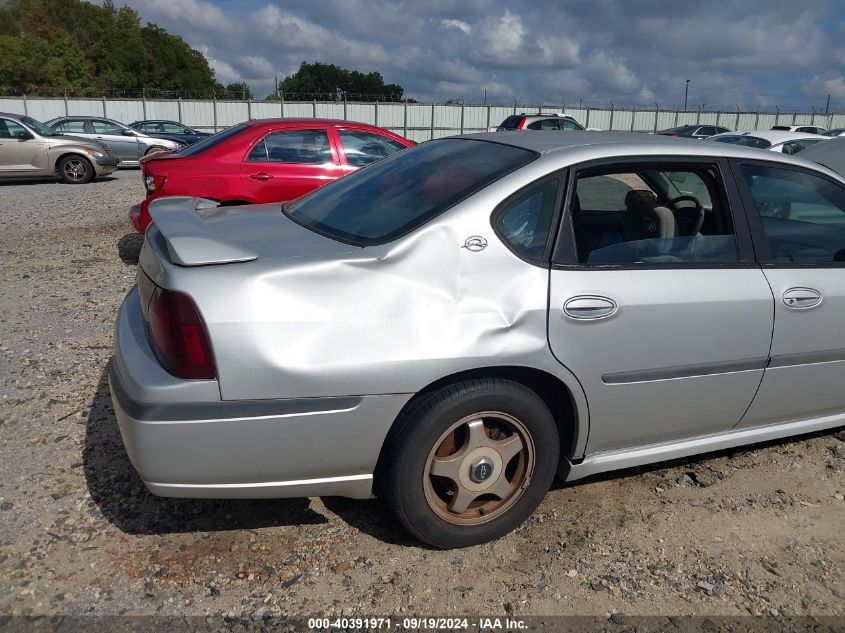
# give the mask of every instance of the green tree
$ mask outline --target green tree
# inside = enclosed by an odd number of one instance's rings
[[[285,93],[285,98],[291,100],[302,99],[306,100],[316,97],[331,97],[342,98],[344,94],[349,98],[357,99],[364,97],[372,100],[393,101],[401,101],[405,90],[397,84],[385,84],[382,76],[379,72],[362,73],[358,71],[345,69],[332,64],[326,64],[318,62],[310,63],[303,61],[296,73],[285,78],[280,84],[280,91]],[[266,98],[276,100],[280,97],[274,93]]]
[[[31,92],[65,90],[83,96],[96,96],[123,91],[127,94],[139,94],[142,89],[189,92],[203,92],[210,97],[216,86],[213,72],[204,56],[189,46],[179,37],[171,35],[153,23],[142,26],[139,14],[127,6],[116,8],[112,0],[106,0],[101,7],[82,0],[0,0],[0,86]]]

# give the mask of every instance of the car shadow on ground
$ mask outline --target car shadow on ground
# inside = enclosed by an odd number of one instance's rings
[[[119,258],[126,264],[138,264],[139,256],[144,240],[144,235],[133,231],[122,236],[118,241],[117,245]]]
[[[83,459],[85,479],[91,498],[105,518],[123,532],[136,535],[223,531],[294,525],[327,523],[327,518],[309,508],[308,499],[250,500],[171,499],[153,496],[146,488],[132,465],[124,448],[109,394],[107,365],[103,370],[92,400],[87,420]]]
[[[20,179],[9,179],[0,181],[0,187],[27,185],[43,185],[48,184],[63,185],[71,187],[84,186],[84,185],[65,183],[55,178],[22,178]],[[112,176],[102,176],[94,179],[87,184],[112,181],[116,179]]]

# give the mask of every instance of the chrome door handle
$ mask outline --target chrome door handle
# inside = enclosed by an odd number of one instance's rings
[[[609,317],[616,313],[618,307],[615,301],[606,297],[587,295],[582,295],[570,298],[563,305],[563,311],[565,315],[571,318],[581,320],[595,320]]]
[[[258,172],[260,173],[251,174],[248,178],[254,179],[259,181],[263,181],[272,180],[273,176],[264,172]]]
[[[787,289],[783,294],[783,301],[786,307],[793,309],[806,309],[818,306],[822,301],[823,297],[821,293],[815,289],[803,287]]]

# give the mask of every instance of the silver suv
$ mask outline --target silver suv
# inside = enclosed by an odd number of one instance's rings
[[[55,177],[71,184],[80,184],[88,182],[93,178],[114,172],[119,162],[102,144],[94,140],[61,134],[31,117],[8,113],[0,113],[0,179],[50,178]]]
[[[512,115],[506,118],[496,129],[496,131],[527,130],[585,130],[574,118],[568,115],[553,114],[541,115],[529,115],[522,113],[518,115]]]

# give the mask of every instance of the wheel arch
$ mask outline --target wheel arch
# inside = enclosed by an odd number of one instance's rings
[[[397,427],[396,423],[413,403],[430,392],[452,384],[479,378],[500,378],[512,380],[525,386],[535,392],[548,407],[554,417],[560,440],[560,457],[561,465],[578,456],[576,452],[578,446],[584,444],[588,428],[588,420],[585,411],[579,411],[579,404],[571,387],[559,377],[545,370],[526,366],[504,365],[469,369],[451,374],[434,381],[418,391],[399,411],[383,441],[376,470],[377,479],[385,446]]]

